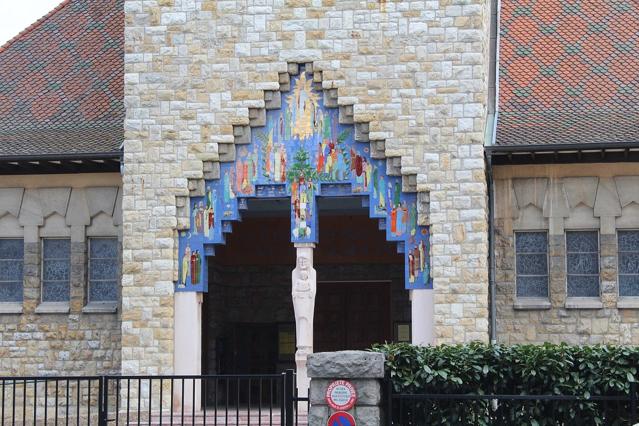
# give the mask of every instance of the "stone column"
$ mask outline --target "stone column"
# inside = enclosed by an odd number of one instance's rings
[[[307,358],[313,351],[313,326],[314,310],[316,290],[316,272],[313,266],[313,250],[315,245],[311,243],[299,243],[295,245],[297,253],[296,258],[296,267],[292,273],[292,295],[296,324],[296,340],[297,350],[295,355],[295,359],[297,370],[297,384],[299,396],[305,397],[308,395],[309,381],[306,368]]]
[[[175,338],[174,355],[174,375],[199,375],[203,372],[201,366],[202,348],[202,306],[203,298],[201,293],[191,292],[176,292],[174,296],[174,334]],[[181,394],[180,386],[176,387],[174,394],[174,404],[172,408],[181,407],[181,402],[183,397],[185,411],[190,413],[194,407],[197,412],[201,409],[200,383],[196,383],[194,396],[192,382],[186,380],[184,388],[184,395]]]
[[[341,351],[311,354],[308,359],[308,374],[311,379],[310,395],[309,399],[311,407],[308,419],[308,426],[323,426],[327,425],[329,417],[335,410],[328,406],[325,396],[328,386],[335,380],[349,380],[355,389],[357,399],[353,408],[346,411],[353,416],[358,426],[380,426],[383,421],[383,403],[382,394],[384,374],[384,355],[380,353],[361,351]]]
[[[434,344],[434,305],[433,290],[411,290],[411,325],[412,343],[415,345],[425,345]]]

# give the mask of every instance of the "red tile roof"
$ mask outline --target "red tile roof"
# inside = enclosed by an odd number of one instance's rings
[[[123,139],[124,104],[123,100],[124,0],[65,0],[55,9],[0,48],[0,156],[117,152]]]
[[[496,141],[497,145],[584,143],[639,142],[639,0],[502,0],[500,16],[499,65],[499,97]]]

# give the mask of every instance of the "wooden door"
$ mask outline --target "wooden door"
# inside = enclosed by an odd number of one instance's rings
[[[357,282],[353,283],[318,283],[315,308],[314,329],[314,352],[346,350],[367,349],[374,343],[381,343],[392,340],[391,325],[391,282]]]

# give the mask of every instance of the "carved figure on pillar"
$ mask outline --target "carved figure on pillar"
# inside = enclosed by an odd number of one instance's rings
[[[313,244],[297,244],[297,252],[296,267],[293,271],[292,276],[292,294],[296,324],[296,343],[297,349],[295,358],[297,367],[299,391],[305,393],[308,388],[308,380],[306,374],[306,361],[309,354],[313,352],[313,329],[314,309],[316,290],[316,272],[313,266]]]

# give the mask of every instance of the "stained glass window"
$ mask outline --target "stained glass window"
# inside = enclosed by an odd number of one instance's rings
[[[22,239],[0,239],[0,302],[21,302],[23,299],[23,267],[24,247]]]
[[[515,236],[516,268],[516,290],[518,298],[533,297],[548,297],[548,236],[546,231],[539,232],[516,232]]]
[[[619,296],[639,296],[639,230],[631,231],[618,231],[619,280]]]
[[[69,239],[47,238],[42,240],[42,302],[65,302],[70,300],[70,254],[71,244]]]
[[[566,234],[566,257],[567,279],[567,293],[568,297],[599,297],[600,293],[599,289],[600,285],[599,266],[599,240],[597,231],[568,231]]]
[[[98,302],[117,301],[118,297],[118,283],[119,267],[118,250],[119,244],[117,238],[89,238],[89,302]]]

